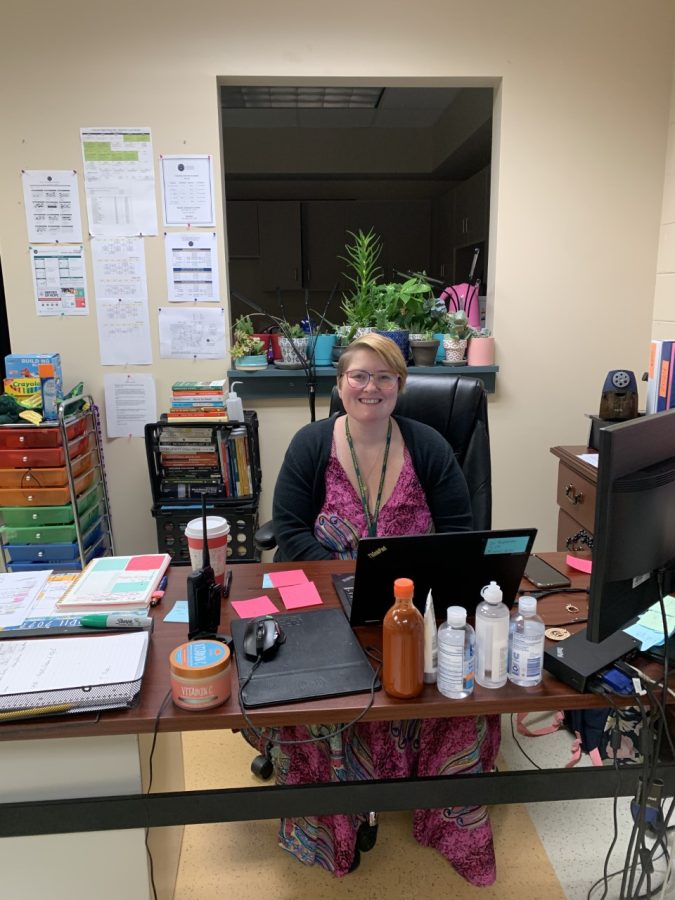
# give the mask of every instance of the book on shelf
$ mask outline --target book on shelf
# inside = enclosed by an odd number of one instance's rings
[[[199,499],[203,493],[211,497],[226,497],[224,486],[220,481],[216,483],[214,482],[204,483],[196,482],[192,483],[184,482],[168,483],[165,481],[161,481],[159,491],[162,497],[170,499]]]
[[[206,413],[202,412],[198,414],[194,411],[176,413],[175,411],[170,411],[167,416],[168,423],[197,423],[201,422],[218,423],[226,423],[228,418],[226,413]]]
[[[178,427],[173,428],[169,426],[162,428],[159,437],[159,441],[160,449],[164,444],[175,445],[180,445],[185,443],[192,444],[209,444],[213,441],[211,433],[208,429],[202,428]]]
[[[99,612],[148,608],[153,594],[171,560],[169,554],[145,554],[143,555],[98,557],[90,562],[79,577],[57,602],[58,611]]]
[[[650,350],[646,404],[646,413],[649,414],[670,409],[675,407],[675,393],[673,389],[673,383],[675,379],[675,340],[652,340],[650,346]]]
[[[208,381],[201,381],[187,380],[177,381],[172,384],[172,391],[186,391],[190,392],[201,391],[209,391],[224,394],[227,382],[226,378]]]

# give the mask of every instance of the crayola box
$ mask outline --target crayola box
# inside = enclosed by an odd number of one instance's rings
[[[50,354],[9,354],[5,358],[6,379],[10,380],[39,378],[39,365],[44,364],[52,364],[54,372],[57,400],[61,400],[63,396],[63,386],[60,353]]]

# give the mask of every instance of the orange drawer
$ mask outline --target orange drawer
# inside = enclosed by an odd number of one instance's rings
[[[590,533],[594,531],[594,525],[596,498],[596,485],[581,475],[575,472],[561,461],[559,465],[557,492],[557,502],[560,508]]]
[[[0,469],[0,488],[17,488],[28,489],[66,486],[68,482],[66,466],[54,468],[42,468],[28,469],[24,468],[6,469]],[[76,478],[88,470],[92,464],[92,452],[87,452],[71,461],[73,478]]]
[[[68,485],[61,487],[45,487],[30,489],[26,488],[0,489],[0,506],[55,506],[68,504],[71,499]],[[75,480],[75,490],[76,496],[80,495],[92,485],[97,471],[93,467]]]
[[[0,449],[0,469],[7,468],[58,467],[65,465],[66,453],[62,446],[51,447],[18,449]],[[89,435],[85,434],[68,443],[68,455],[71,459],[89,450]]]
[[[41,425],[31,427],[0,426],[0,449],[12,449],[50,447],[58,447],[62,444],[59,426],[47,426]],[[85,433],[87,421],[86,415],[66,425],[67,441],[71,441]]]

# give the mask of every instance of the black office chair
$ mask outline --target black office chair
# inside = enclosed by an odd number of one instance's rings
[[[412,373],[408,377],[405,390],[398,398],[394,413],[426,423],[436,429],[451,445],[469,488],[475,530],[488,530],[491,526],[492,497],[491,492],[491,470],[487,397],[482,380],[473,377],[449,375],[421,375]],[[272,550],[276,545],[273,520],[261,525],[254,537],[255,545],[262,550]],[[344,413],[343,407],[335,386],[331,395],[329,414]]]

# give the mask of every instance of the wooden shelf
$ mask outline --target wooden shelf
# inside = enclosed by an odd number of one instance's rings
[[[242,382],[242,388],[238,393],[247,400],[274,397],[306,397],[307,393],[305,374],[302,369],[287,370],[269,366],[265,370],[250,372],[234,369],[228,370],[227,375],[230,383],[236,380]],[[426,367],[410,366],[408,372],[420,375],[465,375],[482,379],[487,393],[495,393],[496,375],[500,367],[495,365],[479,367],[459,366],[455,367],[438,365]],[[317,367],[317,396],[328,396],[335,382],[337,368],[331,367]]]

